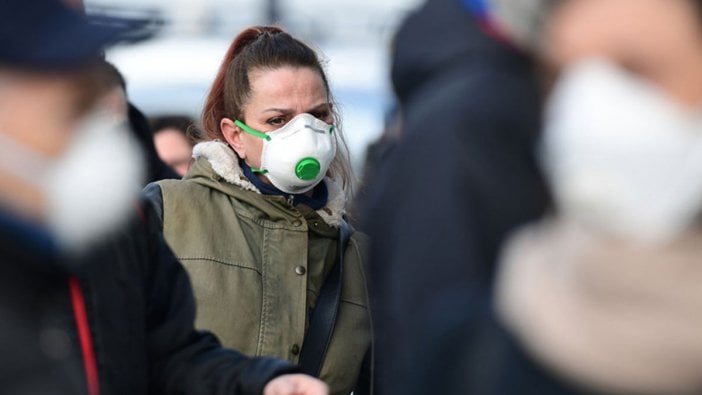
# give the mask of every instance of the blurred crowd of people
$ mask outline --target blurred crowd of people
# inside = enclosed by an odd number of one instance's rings
[[[251,26],[236,34],[213,81],[199,121],[177,114],[144,114],[129,101],[128,85],[118,69],[103,59],[104,48],[131,37],[142,21],[86,15],[80,2],[56,0],[0,0],[0,221],[0,392],[16,394],[62,393],[297,394],[696,394],[702,393],[702,281],[700,215],[702,211],[702,0],[427,0],[406,18],[394,36],[390,77],[396,98],[382,137],[370,147],[359,185],[351,167],[343,123],[322,60],[311,46],[277,26]]]

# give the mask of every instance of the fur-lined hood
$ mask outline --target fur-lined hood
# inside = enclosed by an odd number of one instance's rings
[[[193,149],[193,157],[196,161],[201,158],[208,161],[213,171],[225,181],[245,190],[261,194],[257,187],[248,180],[239,164],[239,159],[232,149],[224,143],[220,141],[209,141],[197,144]],[[334,179],[326,176],[323,180],[328,189],[328,201],[325,207],[317,211],[318,215],[329,225],[333,227],[339,227],[345,211],[346,201],[345,193],[339,183]]]

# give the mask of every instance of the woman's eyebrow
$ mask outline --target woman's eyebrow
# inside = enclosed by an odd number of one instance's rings
[[[330,107],[330,103],[328,103],[324,102],[326,103],[321,103],[310,109],[305,112],[311,113],[309,112],[311,112],[323,110],[328,110]]]
[[[263,111],[264,112],[274,112],[278,113],[287,114],[294,112],[292,109],[271,108],[270,108]]]
[[[290,114],[295,112],[296,111],[292,109],[278,108],[269,108],[262,111],[265,112],[272,112],[284,114]],[[311,108],[306,111],[307,113],[321,110],[328,110],[330,107],[330,103],[326,102],[325,103],[321,103]]]

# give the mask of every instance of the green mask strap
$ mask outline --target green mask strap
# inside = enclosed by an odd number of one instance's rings
[[[263,139],[267,141],[271,141],[271,137],[264,133],[255,130],[251,128],[239,120],[235,120],[235,124],[246,132],[252,135]],[[251,167],[251,171],[255,173],[265,174],[268,173],[268,170],[258,169]]]
[[[246,132],[252,135],[263,139],[267,141],[271,141],[271,137],[264,133],[255,130],[238,120],[233,121],[235,124]]]

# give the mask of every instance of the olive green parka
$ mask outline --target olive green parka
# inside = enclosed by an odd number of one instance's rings
[[[276,356],[297,363],[309,321],[309,317],[325,278],[336,262],[339,227],[346,201],[343,189],[331,178],[324,178],[329,193],[327,206],[317,212],[303,204],[292,206],[284,196],[262,195],[245,176],[234,152],[224,143],[214,141],[196,144],[193,154],[195,162],[183,180],[163,180],[146,187],[146,196],[153,196],[154,187],[160,188],[160,200],[151,198],[161,208],[164,237],[191,277],[197,303],[196,326],[215,333],[224,345],[250,355]],[[364,236],[355,231],[348,244],[345,253],[342,293],[334,330],[319,377],[329,384],[332,394],[348,394],[353,390],[365,355],[370,346],[371,330],[362,253]]]

